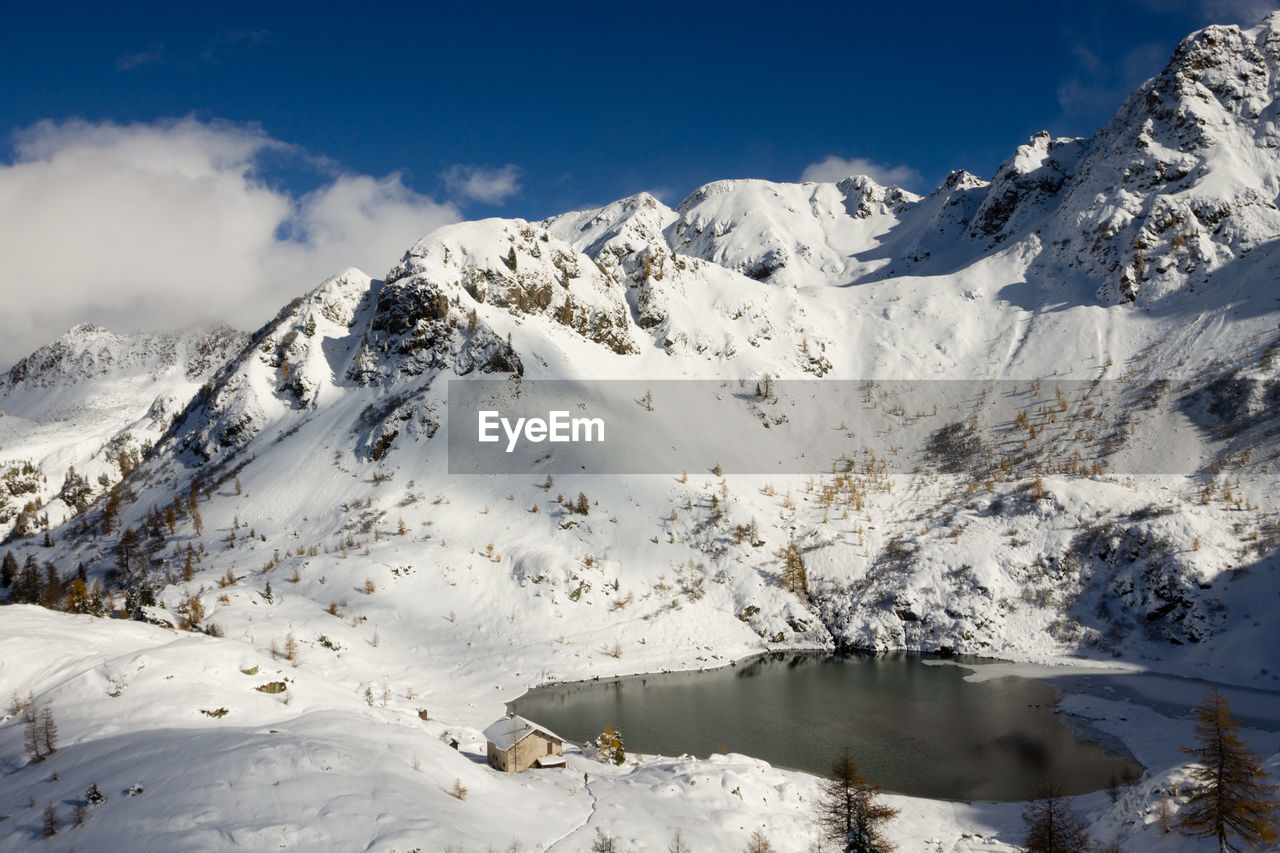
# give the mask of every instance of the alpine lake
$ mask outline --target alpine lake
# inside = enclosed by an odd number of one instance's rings
[[[607,723],[622,734],[627,750],[647,754],[704,756],[719,752],[743,753],[783,767],[825,775],[846,744],[870,780],[891,792],[943,800],[1016,801],[1031,799],[1040,785],[1049,782],[1071,796],[1135,780],[1143,769],[1115,743],[1055,710],[1059,692],[1046,682],[1013,676],[967,681],[966,658],[939,660],[908,653],[880,655],[789,653],[764,655],[716,670],[632,676],[538,687],[509,704],[512,710],[572,741],[584,743],[597,737]]]

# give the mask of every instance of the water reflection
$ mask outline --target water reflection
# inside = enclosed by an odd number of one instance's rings
[[[1094,743],[1080,741],[1054,710],[1055,689],[1043,683],[1011,676],[978,683],[965,681],[961,667],[925,666],[917,655],[860,656],[775,653],[712,672],[661,674],[540,688],[512,703],[516,710],[570,739],[586,742],[609,724],[621,731],[630,752],[704,755],[723,750],[754,755],[779,765],[824,774],[845,742],[851,746],[869,777],[890,791],[943,799],[1021,800],[1029,798],[1041,781],[1053,781],[1070,794],[1102,789],[1117,780],[1137,776],[1140,767]]]

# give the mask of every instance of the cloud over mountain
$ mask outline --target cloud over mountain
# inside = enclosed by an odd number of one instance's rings
[[[802,171],[801,181],[826,182],[835,182],[854,175],[865,175],[882,185],[911,186],[920,181],[923,176],[915,169],[905,165],[887,166],[862,157],[843,158],[833,155],[809,165]]]
[[[497,167],[473,166],[456,164],[442,173],[441,177],[449,194],[460,199],[476,201],[493,205],[500,205],[509,198],[518,194],[521,190],[520,179],[523,173],[521,169],[513,163]]]
[[[315,168],[318,160],[253,126],[186,118],[142,124],[42,122],[14,134],[12,161],[0,166],[0,255],[5,261],[0,290],[6,309],[0,319],[0,363],[7,364],[73,324],[90,319],[122,328],[167,328],[208,319],[221,319],[247,328],[259,325],[284,302],[341,268],[358,264],[378,276],[414,239],[460,216],[455,207],[415,192],[395,173],[380,177],[342,172],[322,163],[322,184],[303,195],[281,188],[264,177],[264,157]]]

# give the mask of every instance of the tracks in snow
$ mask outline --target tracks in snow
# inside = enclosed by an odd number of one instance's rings
[[[580,823],[546,846],[543,850],[550,851],[572,836],[587,828],[597,811],[598,800],[595,794],[591,790],[589,780],[584,783],[584,788],[591,799],[589,812],[584,819]]]

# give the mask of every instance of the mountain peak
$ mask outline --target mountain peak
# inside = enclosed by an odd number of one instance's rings
[[[91,323],[81,323],[22,359],[0,378],[0,392],[12,391],[20,387],[45,387],[74,384],[111,375],[142,374],[154,376],[178,370],[192,377],[206,373],[227,358],[243,341],[243,334],[221,324],[197,326],[181,332],[141,332],[117,333]]]
[[[988,182],[964,169],[958,169],[950,172],[944,180],[939,190],[945,191],[975,189],[986,186]]]

